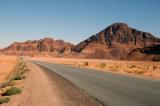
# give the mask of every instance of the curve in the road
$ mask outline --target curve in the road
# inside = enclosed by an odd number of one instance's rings
[[[92,69],[88,69],[73,67],[64,65],[49,63],[37,61],[31,61],[34,63],[40,65],[53,71],[82,89],[91,96],[107,106],[160,106],[160,81],[156,80],[152,80],[144,79],[138,77],[134,77],[125,75],[116,74],[114,73],[97,71]]]

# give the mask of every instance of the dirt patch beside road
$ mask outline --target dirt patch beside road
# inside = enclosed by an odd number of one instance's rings
[[[31,71],[26,73],[26,79],[17,83],[16,85],[22,88],[23,88],[23,90],[22,94],[18,95],[15,95],[15,97],[11,99],[11,101],[9,103],[1,105],[4,106],[98,106],[98,105],[94,100],[87,96],[83,93],[76,87],[70,83],[52,72],[42,68],[34,64],[28,63],[28,66]]]

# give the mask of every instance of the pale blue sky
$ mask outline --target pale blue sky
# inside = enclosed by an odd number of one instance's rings
[[[160,37],[160,0],[0,0],[0,48],[7,46],[11,43],[15,41],[23,41],[31,39],[38,39],[46,37],[51,37],[57,39],[62,39],[76,44],[79,42],[100,31],[109,25],[116,22],[124,22],[129,24],[129,26],[133,27],[140,30],[149,32],[155,35]]]

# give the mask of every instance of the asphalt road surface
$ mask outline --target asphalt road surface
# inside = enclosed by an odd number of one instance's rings
[[[58,74],[64,78],[77,86],[83,90],[90,96],[101,103],[102,104],[106,106],[160,106],[160,81],[158,80],[154,80],[138,77],[116,74],[115,73],[98,71],[91,69],[78,68],[64,65],[48,63],[36,61],[31,61],[34,63],[42,66]]]

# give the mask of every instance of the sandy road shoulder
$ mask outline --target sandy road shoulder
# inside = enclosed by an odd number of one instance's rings
[[[16,82],[18,87],[22,88],[23,90],[22,94],[12,97],[10,102],[6,104],[2,105],[5,106],[97,106],[98,104],[93,100],[80,91],[80,89],[79,89],[70,83],[69,83],[62,78],[58,76],[52,72],[42,68],[36,65],[31,63],[27,63],[31,71],[26,73],[26,79],[22,81]]]

